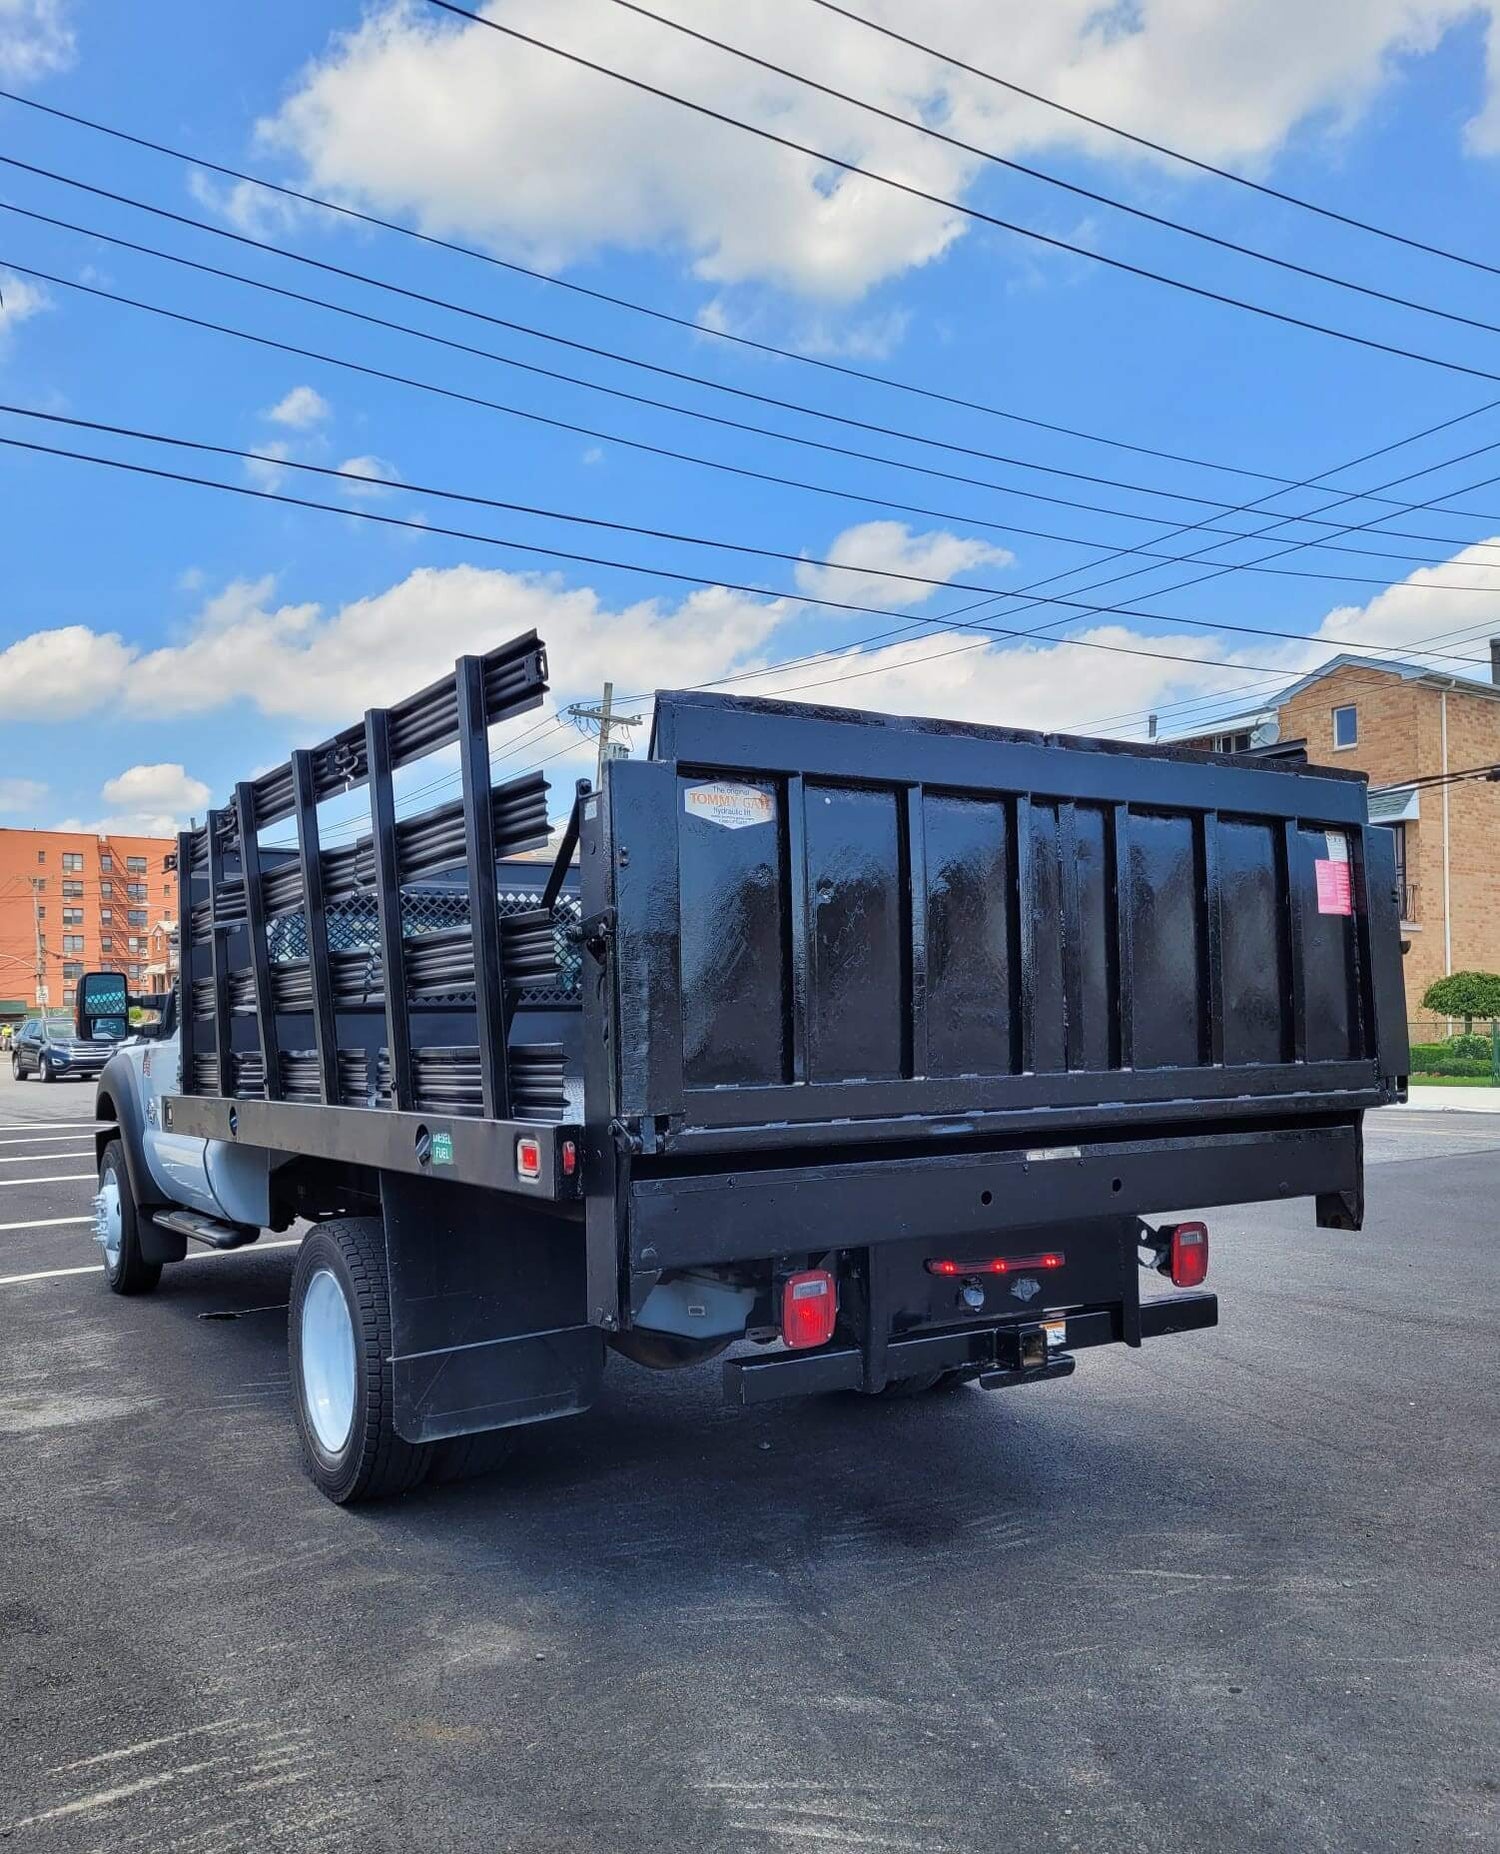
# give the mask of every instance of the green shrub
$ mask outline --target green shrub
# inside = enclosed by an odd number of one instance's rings
[[[1492,1065],[1488,1056],[1482,1059],[1472,1057],[1451,1055],[1440,1046],[1414,1046],[1411,1057],[1411,1073],[1488,1078],[1492,1075]]]

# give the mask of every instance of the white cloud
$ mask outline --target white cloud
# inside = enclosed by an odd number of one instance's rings
[[[584,450],[581,457],[581,462],[587,466],[595,466],[603,462],[605,457],[605,451],[600,446],[591,446]]]
[[[322,421],[330,416],[331,408],[327,400],[310,385],[298,385],[289,390],[279,402],[265,411],[262,416],[270,421],[296,429],[303,429]]]
[[[139,811],[185,811],[202,810],[211,795],[209,785],[189,775],[180,762],[133,765],[103,785],[101,795],[107,804],[124,809]]]
[[[186,827],[191,816],[201,816],[211,795],[209,785],[188,774],[181,763],[137,764],[104,783],[100,794],[105,803],[115,808],[108,815],[89,820],[70,818],[55,825],[56,830],[100,835],[170,837]]]
[[[76,41],[63,0],[0,0],[0,77],[8,83],[29,83],[66,69],[75,61]]]
[[[263,142],[294,155],[316,190],[417,219],[427,231],[469,237],[555,268],[610,247],[676,250],[711,283],[767,282],[828,302],[852,300],[883,279],[937,259],[966,228],[960,216],[750,137],[478,26],[438,18],[414,0],[386,0],[303,71],[278,113],[259,127]],[[920,36],[1063,102],[1217,161],[1262,166],[1301,124],[1347,129],[1408,57],[1430,51],[1448,29],[1477,15],[1491,19],[1490,75],[1500,76],[1494,0],[1217,0],[1138,0],[1104,7],[1094,0],[935,0],[921,11]],[[982,164],[962,153],[752,67],[598,0],[486,0],[489,16],[614,68],[947,197],[962,197]],[[1139,162],[1155,158],[809,6],[750,8],[731,0],[660,0],[665,9],[732,43],[1003,154],[1065,144]],[[1490,153],[1500,146],[1500,107],[1490,100],[1470,129],[1471,145]],[[898,0],[865,0],[870,16],[904,28],[912,15]]]
[[[282,440],[259,445],[259,454],[246,459],[244,467],[246,477],[254,488],[270,492],[278,490],[286,480],[287,472],[279,466],[279,461],[291,457],[291,446]]]
[[[0,779],[0,813],[11,814],[32,811],[47,794],[49,787],[44,783],[25,778],[9,777]]]
[[[376,499],[389,493],[388,485],[396,481],[399,476],[394,466],[381,458],[371,455],[362,455],[346,459],[337,468],[346,475],[364,479],[358,483],[344,481],[338,486],[345,495],[358,500]]]
[[[612,606],[589,588],[568,589],[555,577],[462,566],[416,570],[383,592],[327,613],[316,604],[277,604],[272,578],[234,583],[209,600],[180,640],[147,650],[81,626],[30,635],[0,653],[0,716],[31,713],[40,705],[56,719],[109,707],[156,718],[208,712],[247,700],[265,715],[337,722],[368,706],[394,701],[443,673],[461,653],[486,650],[509,636],[535,627],[550,645],[554,699],[593,696],[606,676],[630,690],[697,682],[764,661],[763,647],[796,605],[705,588],[675,605],[654,599]]]
[[[0,717],[63,719],[102,708],[118,695],[134,652],[117,634],[97,632],[84,625],[72,625],[23,637],[0,651]]]
[[[693,687],[799,656],[828,635],[826,621],[795,597],[758,600],[718,588],[673,603],[654,598],[621,605],[550,575],[458,566],[415,570],[375,595],[334,608],[279,602],[273,578],[231,583],[206,603],[180,638],[148,650],[82,626],[31,634],[0,652],[0,716],[66,718],[102,709],[155,723],[247,704],[301,737],[408,694],[449,669],[456,657],[534,628],[549,645],[553,704],[596,698],[603,680],[613,680],[622,699],[659,687]],[[1288,682],[1336,650],[1415,645],[1420,639],[1491,622],[1492,588],[1437,592],[1500,545],[1498,536],[1457,554],[1440,574],[1425,568],[1360,607],[1335,608],[1306,642],[1097,624],[1068,641],[1007,639],[934,621],[874,650],[838,650],[822,659],[727,684],[734,692],[1031,728],[1083,729],[1104,716],[1153,710],[1237,684],[1274,693],[1278,682],[1246,675],[1242,660],[1279,669]],[[898,524],[870,524],[840,537],[834,547],[863,562],[927,561],[943,573],[961,570],[955,552],[978,544],[945,534],[912,536]],[[105,802],[144,817],[200,811],[208,795],[178,765],[134,767],[106,790]],[[1477,657],[1468,673],[1486,677],[1483,644],[1448,646]],[[1009,607],[999,600],[980,620],[1003,628]]]
[[[1074,634],[1080,643],[989,641],[969,630],[928,630],[878,650],[855,652],[735,686],[741,694],[776,691],[796,700],[961,721],[1046,730],[1072,730],[1095,715],[1139,709],[1215,689],[1225,678],[1223,639],[1140,634],[1119,626],[1100,626]],[[1134,652],[1166,652],[1168,661]],[[985,619],[1003,625],[1003,611]]]
[[[1005,549],[943,531],[915,535],[903,522],[874,521],[853,526],[839,534],[827,549],[824,558],[840,566],[821,566],[802,561],[794,570],[797,586],[810,597],[859,604],[910,606],[926,602],[942,587],[909,582],[886,574],[905,574],[946,582],[980,565],[1001,569],[1013,563],[1014,556]]]
[[[4,351],[12,332],[24,322],[52,307],[51,298],[41,286],[11,272],[0,269],[0,352]]]
[[[196,168],[189,174],[188,189],[193,199],[204,208],[224,218],[249,235],[263,237],[283,232],[295,226],[314,210],[253,182],[224,183]]]

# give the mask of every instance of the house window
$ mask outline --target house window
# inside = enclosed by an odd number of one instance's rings
[[[84,925],[84,913],[82,907],[71,907],[65,906],[63,910],[63,923],[64,927]]]
[[[147,896],[147,887],[145,883],[132,881],[127,883],[127,897],[132,900],[145,900]]]
[[[106,925],[112,924],[112,909],[107,907],[101,909],[101,922]]]
[[[40,866],[46,863],[46,854],[45,850],[37,850],[37,861]]]
[[[81,964],[74,962],[66,962],[63,967],[64,980],[75,981],[82,976],[83,969]]]
[[[72,881],[64,880],[62,887],[62,891],[65,899],[73,899],[82,900],[84,891],[84,884],[80,881]]]
[[[100,868],[102,873],[108,874],[112,873],[113,864],[112,859],[109,853],[102,853],[100,857]]]
[[[146,910],[129,910],[128,915],[128,926],[133,927],[146,927],[149,923]]]
[[[76,999],[76,990],[71,987],[66,987],[63,995],[65,1004],[73,1004]]]
[[[145,873],[147,868],[147,859],[143,857],[127,857],[126,862],[127,870],[131,873]]]
[[[111,898],[113,886],[111,881],[106,880],[101,882],[100,887],[101,895],[105,898]]]
[[[64,853],[62,857],[62,866],[65,873],[82,873],[84,865],[84,860],[81,853]]]
[[[1336,749],[1354,748],[1358,743],[1357,709],[1355,705],[1335,707],[1332,711],[1333,744]]]
[[[86,950],[84,936],[76,934],[63,934],[62,949],[65,954],[70,953],[82,954]]]
[[[112,952],[112,938],[109,936],[103,936],[100,942],[101,952],[107,954]]]

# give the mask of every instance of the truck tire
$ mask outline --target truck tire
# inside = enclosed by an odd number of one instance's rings
[[[324,1494],[339,1505],[405,1494],[422,1482],[431,1464],[431,1445],[410,1444],[395,1431],[390,1308],[384,1237],[379,1217],[334,1219],[317,1227],[302,1241],[295,1265],[289,1299],[289,1354],[293,1403],[306,1472]]]
[[[140,1213],[133,1197],[121,1141],[116,1137],[107,1142],[100,1161],[100,1187],[95,1202],[96,1235],[100,1243],[107,1283],[112,1292],[122,1295],[144,1294],[157,1288],[163,1265],[144,1260],[140,1243]]]

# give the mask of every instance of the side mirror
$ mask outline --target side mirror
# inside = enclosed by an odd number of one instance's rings
[[[129,996],[125,974],[110,972],[89,972],[81,977],[76,987],[75,1030],[81,1040],[100,1038],[122,1038],[129,1034]]]

